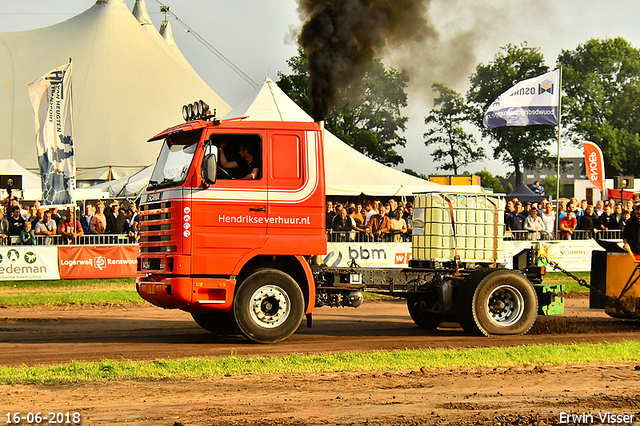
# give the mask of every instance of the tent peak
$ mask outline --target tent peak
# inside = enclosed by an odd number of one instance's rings
[[[153,24],[148,13],[146,5],[144,0],[136,0],[132,10],[132,13],[141,25],[153,25]]]
[[[96,0],[96,4],[103,3],[109,3],[120,4],[124,4],[124,0]]]
[[[174,38],[173,37],[171,26],[169,21],[167,20],[163,20],[160,26],[159,32],[161,36],[162,36],[169,46],[176,46],[177,48],[177,45]]]

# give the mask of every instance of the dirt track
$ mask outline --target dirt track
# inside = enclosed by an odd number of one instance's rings
[[[636,424],[640,424],[640,366],[628,364],[447,371],[416,370],[396,372],[308,374],[277,376],[220,377],[201,380],[146,382],[119,382],[37,386],[33,385],[0,386],[0,424],[4,424],[8,411],[79,411],[83,417],[83,424],[190,425],[222,425],[375,424],[386,425],[475,424],[540,425],[561,424],[560,412],[592,415],[598,424],[598,413],[612,412],[635,416]],[[559,342],[583,342],[640,340],[640,325],[636,322],[614,320],[600,312],[587,310],[587,299],[571,299],[565,316],[541,318],[530,335],[517,337],[479,338],[465,336],[459,328],[427,332],[412,324],[403,303],[366,303],[358,309],[321,308],[316,311],[313,329],[302,326],[294,336],[282,344],[266,346],[249,343],[239,336],[216,337],[202,330],[184,312],[163,310],[153,307],[131,308],[46,310],[42,309],[0,309],[0,365],[55,364],[73,359],[92,360],[107,358],[146,360],[168,357],[239,355],[267,355],[355,350],[439,347],[461,347]]]

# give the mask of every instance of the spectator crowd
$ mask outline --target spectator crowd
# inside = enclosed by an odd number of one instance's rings
[[[559,201],[557,212],[555,210],[555,203],[544,199],[539,203],[522,202],[515,198],[507,202],[504,215],[505,229],[509,232],[512,239],[561,239],[565,240],[597,238],[610,239],[617,239],[621,238],[628,221],[634,216],[634,210],[638,203],[631,200],[625,200],[618,203],[614,200],[596,201],[595,206],[588,203],[586,199],[579,201],[575,198],[565,201]]]
[[[106,209],[104,203],[99,200],[96,204],[84,203],[84,214],[77,220],[79,211],[71,207],[61,211],[57,207],[43,208],[37,200],[31,205],[23,207],[17,198],[5,199],[4,205],[0,206],[0,245],[75,244],[87,242],[103,244],[121,241],[118,236],[124,235],[127,242],[132,243],[139,242],[139,218],[135,204],[130,202],[126,210],[121,210],[119,202],[115,199]],[[89,236],[97,237],[89,240]],[[104,238],[98,237],[105,234]]]
[[[379,200],[370,200],[363,203],[357,203],[351,202],[344,204],[327,201],[326,226],[329,241],[339,242],[350,241],[381,242],[379,241],[396,242],[410,241],[412,229],[412,223],[413,207],[412,203],[406,203],[390,198],[387,203],[383,203]]]

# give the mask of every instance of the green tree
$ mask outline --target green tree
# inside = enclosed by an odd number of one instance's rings
[[[481,178],[481,184],[483,187],[492,188],[495,193],[504,193],[504,188],[498,176],[494,176],[485,168],[479,172],[473,173]]]
[[[403,173],[426,180],[430,180],[428,176],[421,173],[419,173],[409,168],[405,168],[403,171]]]
[[[454,90],[448,87],[443,83],[434,83],[431,87],[438,95],[434,100],[434,107],[431,111],[430,115],[425,118],[425,124],[431,127],[424,134],[426,146],[434,145],[439,146],[430,154],[435,162],[446,162],[436,168],[451,171],[457,175],[460,168],[469,164],[480,160],[485,157],[483,147],[476,147],[477,142],[473,136],[463,130],[462,123],[470,121],[472,114],[472,108],[467,105],[462,95]]]
[[[364,79],[356,85],[352,85],[342,90],[340,107],[325,119],[325,128],[358,151],[383,164],[396,165],[403,162],[403,158],[396,152],[395,147],[406,145],[406,139],[399,134],[406,129],[407,117],[401,116],[400,112],[402,108],[407,106],[407,95],[405,90],[409,79],[405,70],[399,71],[392,68],[387,69],[380,59],[375,59],[369,66]],[[308,113],[311,113],[308,66],[308,59],[300,49],[297,55],[286,61],[292,70],[292,74],[278,73],[279,78],[278,85],[288,96]]]
[[[554,198],[558,198],[557,193],[556,195],[557,189],[557,175],[547,175],[546,177],[540,180],[540,184],[545,188],[545,192],[546,196],[550,196]],[[564,197],[564,186],[560,180],[559,190],[560,188],[560,193],[559,197]]]
[[[522,180],[522,171],[524,167],[531,168],[536,168],[542,165],[553,165],[553,159],[547,148],[555,139],[557,129],[553,126],[509,126],[486,130],[482,122],[483,114],[499,96],[520,81],[538,76],[549,71],[548,67],[544,64],[544,58],[538,48],[527,47],[526,43],[520,46],[509,44],[501,48],[501,50],[489,64],[479,64],[470,79],[471,85],[467,97],[468,101],[476,107],[476,114],[473,121],[485,136],[489,137],[492,145],[494,158],[498,159],[514,168],[517,186]]]
[[[636,175],[640,174],[640,105],[637,101],[640,97],[640,51],[623,38],[608,38],[603,40],[592,39],[572,50],[563,50],[558,58],[558,62],[563,68],[563,87],[566,95],[563,99],[563,122],[567,127],[569,136],[576,145],[581,145],[582,141],[592,141],[601,147],[605,160],[605,170],[608,175],[625,174]]]

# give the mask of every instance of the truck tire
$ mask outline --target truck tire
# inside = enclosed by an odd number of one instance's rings
[[[489,336],[502,335],[522,335],[529,331],[535,322],[537,316],[538,306],[537,296],[533,285],[520,273],[509,270],[485,271],[470,275],[469,279],[463,285],[457,297],[456,309],[460,324],[467,333]]]
[[[197,324],[204,329],[210,332],[218,335],[237,334],[239,330],[232,311],[224,313],[191,313],[192,317]]]
[[[236,291],[233,310],[237,325],[242,333],[252,341],[260,343],[276,343],[286,339],[297,330],[301,322],[305,308],[304,298],[300,288],[293,278],[281,271],[273,269],[262,269],[252,274],[242,282]]]
[[[420,327],[429,330],[436,330],[440,324],[444,321],[444,317],[440,314],[428,312],[421,307],[423,301],[419,298],[407,298],[407,305],[410,316],[414,323]]]

